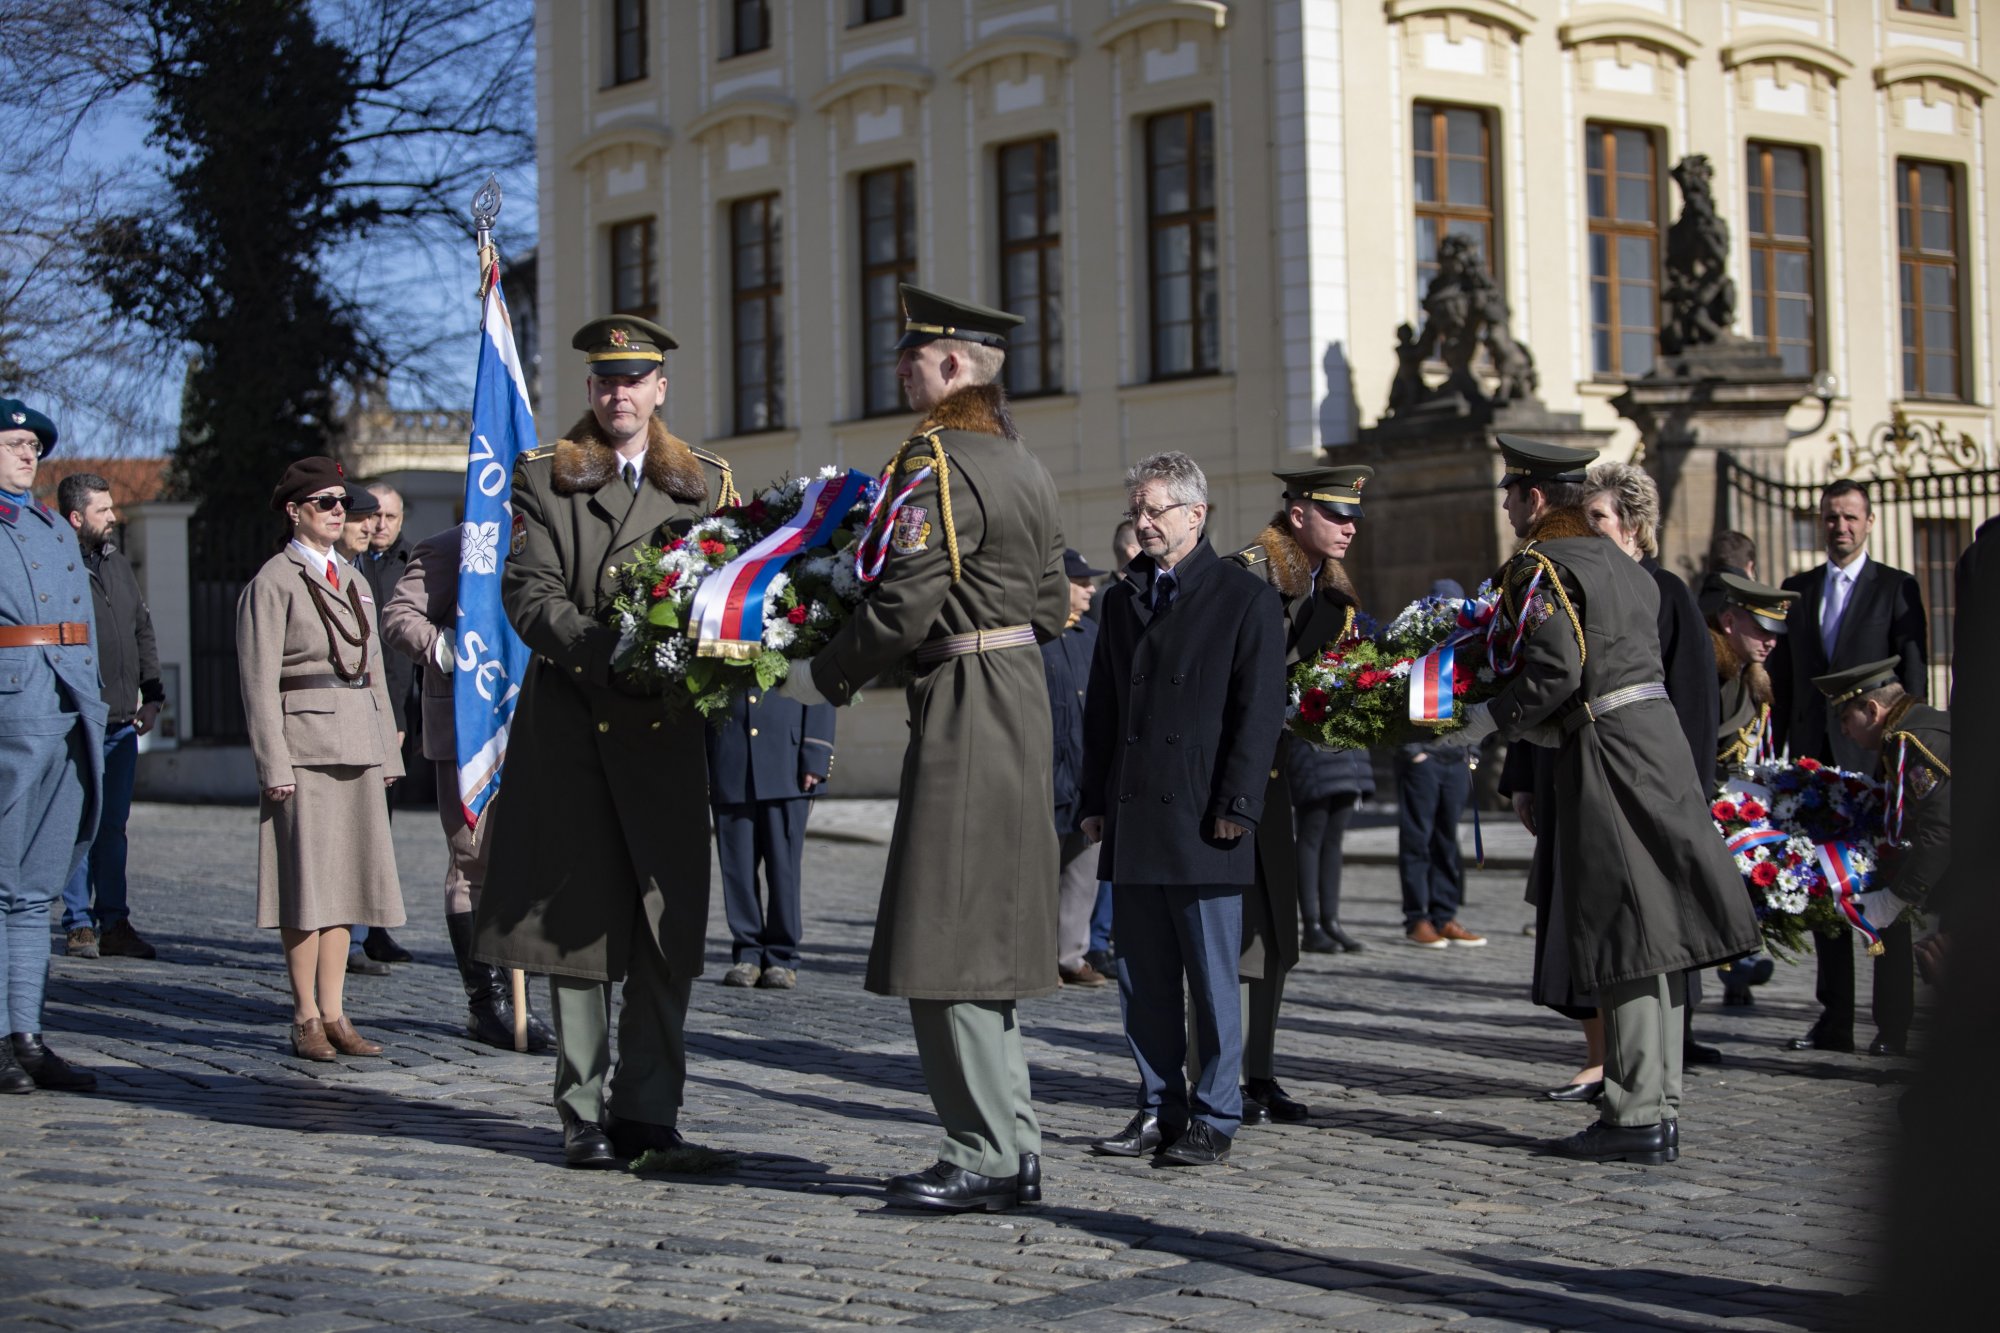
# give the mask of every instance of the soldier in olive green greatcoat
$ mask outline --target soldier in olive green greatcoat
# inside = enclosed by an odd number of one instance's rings
[[[586,353],[591,410],[557,444],[521,455],[512,481],[513,530],[501,591],[508,618],[532,652],[511,731],[487,880],[478,907],[474,953],[481,961],[550,975],[558,1050],[554,1092],[570,1166],[616,1167],[620,1157],[675,1145],[686,1068],[682,1036],[692,980],[702,969],[709,896],[705,747],[699,717],[665,714],[661,699],[623,690],[610,662],[620,633],[605,618],[620,568],[642,544],[657,544],[734,498],[728,465],[672,436],[655,415],[665,398],[664,353],[677,345],[667,331],[641,318],[617,316],[588,323],[571,344]],[[611,983],[624,979],[617,1076],[607,1106]]]
[[[890,463],[881,527],[864,551],[885,550],[875,591],[806,670],[795,666],[780,692],[806,703],[848,703],[866,682],[909,661],[917,674],[907,690],[911,735],[866,981],[870,992],[908,998],[924,1077],[947,1134],[935,1166],[888,1182],[891,1203],[914,1208],[997,1211],[1040,1199],[1039,1137],[1014,1002],[1056,989],[1057,838],[1050,814],[1053,737],[1039,644],[1060,636],[1070,608],[1057,491],[1045,468],[1016,437],[999,382],[1006,336],[1019,317],[903,287],[906,326],[897,374],[923,423]],[[914,485],[899,508],[886,512],[904,488]]]
[[[1274,474],[1284,485],[1283,506],[1253,543],[1225,557],[1265,578],[1281,596],[1286,630],[1285,671],[1341,639],[1352,629],[1359,600],[1341,564],[1362,514],[1360,494],[1374,470],[1366,466],[1343,466]],[[1292,794],[1285,776],[1284,746],[1297,743],[1282,735],[1264,802],[1265,816],[1256,829],[1257,869],[1255,884],[1243,894],[1243,943],[1241,957],[1245,1125],[1308,1120],[1310,1108],[1288,1095],[1275,1078],[1276,1036],[1286,977],[1300,958],[1299,885]]]

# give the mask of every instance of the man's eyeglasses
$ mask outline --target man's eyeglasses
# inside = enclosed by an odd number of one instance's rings
[[[346,502],[344,495],[320,495],[307,498],[300,502],[302,507],[311,506],[323,513],[330,512],[338,507],[344,509]]]
[[[32,435],[24,440],[16,438],[0,441],[0,446],[8,447],[19,453],[38,459],[45,455],[46,447],[40,437]]]
[[[1141,517],[1156,526],[1167,513],[1188,507],[1190,501],[1157,508],[1143,507],[1128,511],[1123,515],[1124,521],[1136,524]]]

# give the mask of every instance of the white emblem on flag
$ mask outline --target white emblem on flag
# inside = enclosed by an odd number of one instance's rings
[[[498,522],[465,522],[462,531],[462,570],[478,575],[492,575],[498,567],[500,531]]]

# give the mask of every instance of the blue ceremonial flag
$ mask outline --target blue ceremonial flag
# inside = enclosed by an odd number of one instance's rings
[[[485,298],[465,488],[458,593],[454,701],[460,797],[468,823],[475,826],[500,786],[510,725],[530,652],[506,618],[501,598],[501,579],[513,532],[511,484],[516,457],[536,446],[535,426],[501,285],[496,276]]]

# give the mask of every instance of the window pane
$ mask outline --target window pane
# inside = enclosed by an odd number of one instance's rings
[[[1598,328],[1592,335],[1594,370],[1602,372],[1610,372],[1616,370],[1616,365],[1612,358],[1612,334],[1608,329]]]
[[[1810,295],[1810,273],[1808,257],[1803,253],[1779,251],[1774,257],[1777,290],[1787,293]]]
[[[764,280],[765,254],[762,243],[743,246],[737,251],[736,268],[736,284],[744,288],[761,286]]]
[[[1593,324],[1608,325],[1612,322],[1611,313],[1611,283],[1599,281],[1591,284],[1591,319]]]
[[[1649,284],[1621,282],[1620,312],[1621,322],[1627,328],[1651,328],[1654,320],[1654,288]]]
[[[1022,307],[1039,295],[1039,254],[1034,251],[1025,251],[1006,257],[1004,274],[1006,300],[1015,313],[1027,313]]]
[[[1618,240],[1618,253],[1620,279],[1652,281],[1655,276],[1654,244],[1650,239],[1642,237],[1620,236]]]
[[[1606,217],[1606,185],[1603,175],[1593,174],[1586,177],[1587,205],[1587,215],[1594,220]],[[1597,142],[1594,135],[1591,142]]]
[[[1159,375],[1185,374],[1193,368],[1192,351],[1193,347],[1192,330],[1187,324],[1159,326],[1155,331],[1154,372]]]
[[[1033,144],[1017,144],[1001,150],[1001,178],[1004,191],[1011,193],[1034,190],[1035,184],[1035,149]]]
[[[1593,276],[1600,277],[1608,276],[1610,271],[1610,251],[1611,237],[1594,231],[1588,238],[1590,271]]]
[[[1812,363],[1813,359],[1810,347],[1802,343],[1785,343],[1780,345],[1780,354],[1785,371],[1790,375],[1803,376],[1810,375],[1816,368]]]
[[[1487,202],[1486,179],[1486,164],[1481,160],[1468,161],[1455,159],[1450,162],[1448,177],[1449,202],[1457,204],[1483,205]]]
[[[1654,355],[1654,336],[1651,331],[1643,332],[1629,332],[1620,337],[1621,355],[1620,372],[1627,375],[1642,375],[1653,369]]]
[[[1162,275],[1179,275],[1188,271],[1190,260],[1190,237],[1185,227],[1176,226],[1162,229],[1156,233],[1154,254],[1155,258],[1155,273]]]
[[[1436,169],[1434,159],[1426,157],[1417,159],[1414,177],[1414,187],[1415,199],[1420,203],[1437,203]]]
[[[1769,332],[1769,301],[1757,300],[1752,303],[1751,308],[1753,338],[1767,339]]]
[[[1956,358],[1946,353],[1927,353],[1925,358],[1926,368],[1924,391],[1928,396],[1944,398],[1953,397],[1957,394],[1956,371]]]
[[[1187,277],[1158,279],[1153,286],[1154,318],[1161,323],[1188,321],[1193,315],[1193,306],[1191,284]]]
[[[1922,300],[1927,307],[1941,306],[1948,308],[1954,305],[1955,266],[1932,264],[1924,266],[1922,280]]]
[[[1955,250],[1951,216],[1948,212],[1927,211],[1922,214],[1922,248],[1929,252],[1950,254]]]
[[[1781,340],[1803,342],[1810,337],[1810,304],[1800,299],[1781,299],[1777,301],[1778,313],[1778,333]]]
[[[1481,113],[1466,109],[1453,109],[1446,113],[1448,151],[1454,156],[1482,157],[1484,149],[1482,141],[1483,117]]]
[[[1926,208],[1949,208],[1952,202],[1950,177],[1946,168],[1936,165],[1926,165],[1919,168],[1920,194],[1921,201]]]
[[[1653,216],[1654,192],[1652,182],[1642,177],[1623,176],[1619,178],[1617,190],[1619,218],[1630,221],[1650,221]]]
[[[1927,352],[1941,349],[1948,350],[1954,345],[1956,329],[1956,314],[1951,310],[1927,309],[1923,312],[1923,341]]]
[[[1187,211],[1190,205],[1187,166],[1183,161],[1167,164],[1156,163],[1152,181],[1152,211],[1156,214],[1181,213]]]
[[[1803,193],[1807,188],[1807,176],[1805,154],[1802,150],[1774,148],[1770,150],[1773,184],[1779,190]]]
[[[1416,151],[1427,153],[1434,151],[1434,113],[1429,107],[1418,105],[1413,108],[1412,120],[1413,136],[1413,144]]]

